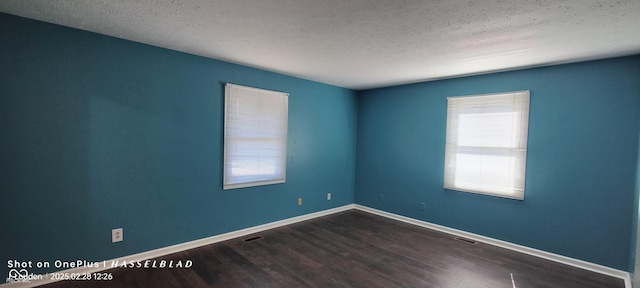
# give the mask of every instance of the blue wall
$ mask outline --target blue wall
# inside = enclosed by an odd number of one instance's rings
[[[3,196],[0,211],[0,261],[4,263],[11,259],[23,261],[85,260],[98,261],[149,250],[353,203],[357,98],[354,91],[109,37],[7,15],[0,13],[0,190]],[[287,182],[282,184],[222,191],[223,82],[228,82],[290,93]],[[111,244],[111,228],[124,227],[124,242]],[[7,275],[7,265],[1,264],[0,275]],[[303,197],[303,206],[297,206],[297,197]],[[326,192],[332,192],[332,200],[327,201]],[[30,273],[43,272],[33,268]]]
[[[628,271],[640,117],[640,56],[630,57],[499,73],[363,91],[359,93],[356,181],[355,203],[535,248]],[[445,142],[446,97],[509,91],[531,90],[531,98],[526,187],[524,201],[506,199],[442,189]],[[426,211],[420,211],[420,202],[426,203]]]
[[[634,197],[634,205],[632,223],[632,233],[630,249],[631,249],[630,257],[629,258],[630,264],[631,279],[634,287],[640,286],[640,257],[637,256],[640,252],[640,241],[638,241],[638,233],[640,229],[640,185],[640,151],[638,155],[636,171],[636,183]],[[639,148],[639,152],[640,150],[640,145]]]
[[[628,271],[632,244],[633,206],[640,128],[640,56],[630,57],[461,78],[356,92],[346,89],[26,19],[0,14],[0,190],[4,199],[0,205],[0,260],[43,261],[84,259],[91,261],[114,258],[348,204],[356,203]],[[501,92],[531,89],[529,152],[525,201],[442,190],[446,105],[446,96]],[[225,82],[290,92],[287,184],[222,191],[223,86]],[[110,244],[110,230],[123,226],[125,242]],[[0,275],[6,275],[6,265],[0,265]],[[302,206],[295,205],[298,197],[305,198]],[[332,201],[326,201],[326,192],[332,192]],[[419,210],[421,201],[426,203],[426,211]]]

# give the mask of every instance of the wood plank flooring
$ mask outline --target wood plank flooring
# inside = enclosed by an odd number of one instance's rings
[[[498,288],[527,288],[531,287],[568,288],[574,287],[589,288],[625,287],[622,280],[512,251],[481,243],[472,244],[458,240],[451,235],[412,225],[356,210],[351,210],[262,232],[258,234],[214,244],[166,256],[156,260],[193,261],[193,266],[189,268],[117,268],[105,271],[112,274],[113,281],[62,281],[43,286],[47,288],[70,287],[385,287]],[[261,236],[264,238],[248,242],[243,241],[254,236]]]

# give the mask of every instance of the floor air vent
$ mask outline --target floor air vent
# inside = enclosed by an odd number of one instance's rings
[[[244,242],[250,242],[262,239],[264,237],[260,236],[254,236],[256,237],[252,237],[250,238],[244,239]]]
[[[456,240],[467,243],[474,245],[477,243],[476,241],[469,239],[459,237],[455,237]]]

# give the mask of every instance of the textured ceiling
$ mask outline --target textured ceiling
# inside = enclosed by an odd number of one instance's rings
[[[194,54],[223,60],[353,89],[362,89],[536,66],[628,55],[640,53],[640,0],[442,0],[421,1],[365,0],[164,0],[0,0],[0,11],[11,14],[58,24]]]

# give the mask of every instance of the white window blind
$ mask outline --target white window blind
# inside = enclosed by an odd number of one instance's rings
[[[223,189],[228,189],[280,183],[286,182],[286,161],[288,118],[288,94],[284,93],[230,84],[225,84],[224,159]]]
[[[524,190],[527,146],[529,103],[529,91],[514,92],[485,95],[456,97],[448,97],[445,162],[444,188],[454,190],[478,193],[517,199],[524,199]]]

